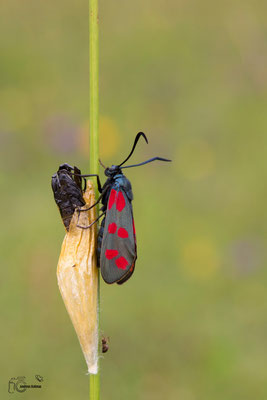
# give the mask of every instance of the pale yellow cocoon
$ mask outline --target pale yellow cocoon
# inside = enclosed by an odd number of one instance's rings
[[[67,310],[77,334],[88,368],[88,372],[95,375],[98,371],[98,303],[97,299],[98,287],[98,275],[96,257],[96,247],[97,223],[88,229],[77,228],[78,212],[75,211],[68,231],[65,236],[62,246],[57,268],[57,276],[59,288]],[[95,207],[88,211],[80,212],[78,225],[87,226],[96,219],[96,213]],[[86,204],[83,208],[87,208],[95,203],[94,189],[91,181],[88,181],[86,191],[83,196]]]

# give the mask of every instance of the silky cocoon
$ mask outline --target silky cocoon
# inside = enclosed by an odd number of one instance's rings
[[[98,302],[97,298],[98,288],[98,273],[96,255],[97,223],[88,229],[77,228],[77,224],[85,227],[92,223],[96,218],[96,211],[94,206],[90,211],[83,211],[79,213],[75,210],[69,227],[62,244],[61,251],[57,267],[57,278],[60,291],[67,310],[78,337],[87,365],[89,374],[97,374],[98,370]],[[81,209],[85,209],[91,206],[95,203],[94,187],[92,181],[88,180],[86,190],[83,196],[86,204]]]

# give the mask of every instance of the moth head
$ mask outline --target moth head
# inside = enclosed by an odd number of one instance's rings
[[[121,171],[120,167],[116,165],[112,165],[112,166],[105,169],[105,172],[104,172],[107,177],[113,177],[118,174],[122,172]]]

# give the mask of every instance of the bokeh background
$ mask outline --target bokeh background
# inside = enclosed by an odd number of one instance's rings
[[[140,142],[131,161],[140,162],[155,155],[173,158],[172,164],[156,163],[126,171],[134,190],[134,207],[139,255],[134,276],[123,287],[101,284],[101,331],[110,338],[110,350],[101,361],[102,399],[178,400],[267,400],[267,309],[265,232],[266,228],[267,32],[266,16],[267,7],[264,1],[159,0],[110,2],[102,0],[100,4],[100,107],[101,160],[106,164],[119,163],[129,153],[135,134],[142,129],[151,143]],[[1,309],[1,399],[10,398],[8,382],[11,377],[26,376],[28,383],[34,383],[35,373],[44,376],[44,386],[40,391],[33,389],[12,396],[28,399],[87,399],[89,386],[85,362],[57,286],[56,267],[64,231],[50,188],[51,176],[64,161],[77,165],[85,172],[89,172],[88,116],[88,5],[86,0],[62,1],[9,0],[2,2],[0,18],[0,99],[1,265],[0,305]]]

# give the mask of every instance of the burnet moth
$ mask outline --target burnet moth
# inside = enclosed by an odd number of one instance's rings
[[[132,155],[141,136],[148,143],[147,137],[143,132],[139,132],[136,136],[131,152],[122,163],[106,168],[101,164],[105,169],[104,173],[107,177],[105,184],[101,186],[99,176],[94,174],[86,175],[78,174],[78,177],[83,178],[93,176],[97,176],[98,189],[101,194],[96,203],[89,208],[93,207],[101,201],[102,205],[101,209],[102,213],[93,223],[86,227],[78,225],[80,228],[87,229],[89,228],[102,217],[104,217],[101,223],[98,235],[98,263],[101,269],[101,275],[105,282],[109,284],[116,283],[121,284],[125,282],[130,278],[134,271],[137,255],[136,236],[133,215],[132,204],[133,196],[131,184],[122,171],[122,169],[140,166],[156,160],[169,162],[170,160],[159,157],[155,157],[141,163],[133,165],[123,166],[129,159]],[[74,171],[74,176],[77,176]]]
[[[54,195],[55,201],[58,207],[64,224],[67,231],[69,230],[69,226],[73,215],[76,208],[84,206],[85,202],[83,198],[82,179],[80,176],[81,172],[77,167],[73,167],[65,163],[60,166],[56,174],[53,175],[51,184]],[[85,191],[86,185],[86,180],[84,189]]]

